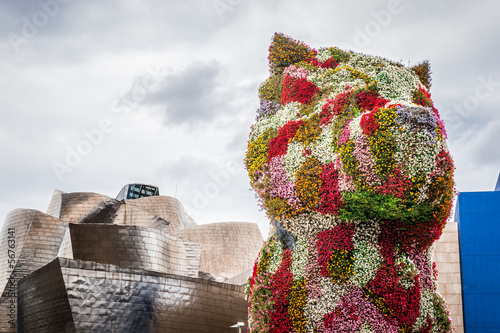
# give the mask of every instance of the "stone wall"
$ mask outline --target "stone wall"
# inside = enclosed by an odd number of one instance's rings
[[[444,297],[449,307],[453,324],[456,328],[456,333],[464,333],[461,287],[460,266],[460,258],[458,238],[458,227],[456,222],[448,222],[440,239],[435,244],[434,257],[433,259],[436,263],[436,267],[438,271],[438,290]]]

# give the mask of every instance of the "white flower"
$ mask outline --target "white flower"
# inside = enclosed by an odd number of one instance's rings
[[[425,290],[421,290],[420,307],[420,314],[413,326],[413,331],[418,332],[419,330],[427,325],[427,315],[432,319],[436,318],[433,299],[434,299],[434,292]]]
[[[383,259],[380,253],[380,246],[370,242],[362,241],[354,244],[354,248],[353,257],[354,255],[353,274],[348,281],[358,287],[362,288],[371,280],[375,277],[380,266],[383,261]]]
[[[337,155],[334,150],[333,137],[333,125],[331,122],[327,127],[323,128],[322,132],[315,141],[314,145],[308,145],[312,156],[318,159],[321,163],[325,165],[333,162],[337,159]]]
[[[331,57],[331,54],[329,48],[320,48],[317,53],[316,57],[320,62],[324,62],[325,61]]]
[[[271,117],[260,118],[257,122],[253,127],[250,136],[250,141],[253,141],[270,128],[277,129],[279,128],[291,120],[296,120],[299,109],[300,103],[296,102],[291,102],[284,107],[277,111],[275,115]]]
[[[274,248],[273,255],[270,259],[269,261],[268,272],[275,274],[277,270],[281,264],[282,260],[283,250],[282,245],[280,241],[277,241],[275,246]]]
[[[333,69],[329,68],[318,68],[316,71],[309,73],[308,80],[322,90],[331,90],[331,96],[334,96],[344,91],[347,84],[354,88],[359,87],[363,87],[367,84],[365,81],[359,78],[351,78],[351,71],[347,70],[347,65],[341,63],[337,68]]]
[[[381,69],[377,68],[372,68],[369,75],[372,79],[377,81],[378,93],[384,98],[392,100],[401,100],[412,104],[414,91],[418,89],[419,85],[419,80],[416,74],[409,68],[392,65],[388,65]]]
[[[345,221],[335,216],[328,214],[322,214],[315,211],[313,212],[302,213],[294,217],[287,219],[281,219],[280,222],[283,228],[291,232],[296,235],[301,235],[307,237],[317,234],[319,232],[330,229],[341,223]]]
[[[423,131],[413,132],[407,124],[401,126],[402,130],[397,130],[393,131],[396,144],[396,149],[394,155],[395,162],[401,166],[402,173],[408,175],[410,179],[418,175],[425,175],[425,182],[419,190],[417,203],[424,201],[427,197],[427,191],[431,183],[431,173],[436,169],[436,157],[443,148],[443,142],[440,140],[430,145],[428,135]]]
[[[294,249],[292,253],[292,264],[290,270],[296,280],[300,279],[305,277],[305,269],[308,263],[309,258],[309,254],[307,238],[298,234],[295,244]]]
[[[324,315],[331,312],[341,303],[342,297],[352,291],[352,286],[345,284],[334,284],[329,278],[321,277],[320,287],[322,291],[322,296],[318,299],[308,299],[308,302],[304,310],[304,317],[310,322],[315,323],[322,322]]]
[[[398,275],[400,275],[399,283],[406,289],[411,289],[414,285],[414,279],[420,272],[413,261],[409,258],[401,253],[398,253],[396,256],[395,264],[398,268]]]
[[[359,329],[357,332],[358,333],[375,333],[374,329],[370,326],[368,322],[365,322]]]
[[[362,130],[360,126],[362,115],[360,115],[352,120],[349,124],[350,136],[350,140],[352,140],[362,133]]]
[[[296,140],[292,140],[288,146],[287,154],[283,156],[282,160],[283,162],[283,166],[287,175],[288,180],[295,181],[295,174],[302,166],[305,162],[306,158],[303,154],[304,148],[303,144]]]

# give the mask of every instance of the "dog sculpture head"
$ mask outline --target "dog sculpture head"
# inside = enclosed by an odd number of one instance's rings
[[[439,237],[450,213],[454,194],[453,163],[445,142],[446,134],[444,125],[430,97],[430,71],[428,62],[409,68],[393,61],[331,47],[315,50],[282,34],[275,34],[269,49],[270,76],[259,88],[260,105],[255,123],[251,129],[245,161],[251,184],[274,227],[292,234],[311,234],[330,229],[343,222],[354,221],[391,228],[400,246],[426,248]]]

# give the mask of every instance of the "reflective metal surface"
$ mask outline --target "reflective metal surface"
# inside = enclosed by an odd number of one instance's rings
[[[72,247],[73,258],[126,267],[194,277],[198,277],[201,251],[201,244],[185,241],[179,238],[167,234],[161,229],[131,226],[92,224],[69,224]]]
[[[200,271],[227,278],[231,278],[253,267],[254,262],[258,255],[262,242],[262,237],[258,227],[255,223],[251,223],[241,222],[237,223],[231,222],[221,222],[201,225],[179,231],[173,234],[180,238],[202,244]]]
[[[0,261],[0,286],[2,294],[0,301],[0,332],[17,332],[18,281],[28,274],[42,267],[53,260],[57,254],[64,235],[66,224],[51,216],[34,210],[18,209],[9,213],[5,221],[1,232],[0,251],[4,259]]]
[[[246,321],[247,305],[243,295],[244,287],[175,275],[150,272],[63,258],[58,259],[22,280],[20,284],[20,317],[19,324],[22,332],[181,332],[234,332],[229,327],[239,321]]]
[[[66,193],[55,190],[46,214],[32,210],[15,210],[9,214],[4,224],[0,241],[0,249],[6,259],[0,263],[0,286],[2,294],[0,301],[0,332],[232,332],[229,326],[247,319],[247,305],[241,284],[245,283],[262,243],[262,237],[256,224],[235,222],[217,223],[197,226],[178,200],[170,197],[158,196],[119,201],[96,193]]]

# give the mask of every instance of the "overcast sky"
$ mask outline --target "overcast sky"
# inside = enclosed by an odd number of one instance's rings
[[[46,211],[54,189],[70,192],[95,192],[115,197],[125,183],[140,182],[157,185],[163,195],[177,196],[198,223],[229,221],[257,222],[264,234],[268,231],[266,215],[259,210],[243,166],[247,137],[259,103],[257,91],[259,83],[268,77],[267,50],[274,32],[283,32],[316,48],[332,46],[378,55],[412,66],[428,58],[433,70],[431,94],[447,126],[449,147],[456,163],[456,182],[459,191],[492,191],[500,170],[500,42],[499,2],[489,1],[458,1],[364,0],[360,1],[184,0],[152,1],[42,0],[0,1],[0,136],[1,176],[0,221],[14,208],[31,208]]]

